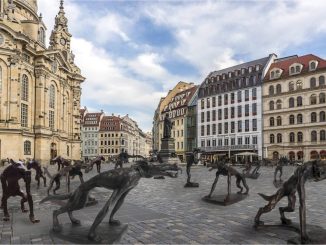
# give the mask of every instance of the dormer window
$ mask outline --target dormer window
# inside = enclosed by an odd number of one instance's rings
[[[230,71],[228,74],[229,79],[230,78],[232,77],[232,73]]]
[[[260,65],[256,65],[256,71],[259,71],[260,69]]]
[[[218,75],[216,77],[218,82],[220,80],[220,76]]]
[[[290,75],[295,75],[300,73],[302,69],[303,65],[302,67],[302,64],[295,63],[294,65],[293,63],[290,67]]]
[[[309,71],[313,71],[316,70],[318,63],[317,61],[310,61],[309,64]]]
[[[226,75],[224,73],[222,76],[223,81],[226,77]]]
[[[251,73],[253,69],[254,68],[250,66],[249,69],[249,73]]]
[[[281,75],[281,70],[279,69],[273,69],[270,73],[270,79],[276,79],[280,77]]]
[[[242,75],[245,74],[245,68],[243,68],[242,67],[241,72]]]

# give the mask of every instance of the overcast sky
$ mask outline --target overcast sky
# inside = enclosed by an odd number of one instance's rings
[[[179,81],[201,83],[209,72],[240,63],[267,56],[273,52],[280,57],[296,54],[301,55],[311,53],[326,58],[326,0],[299,0],[287,1],[267,0],[205,1],[144,0],[140,1],[134,0],[66,0],[64,4],[70,32],[73,36],[71,48],[76,56],[75,60],[86,79],[82,86],[82,106],[86,106],[92,111],[103,109],[107,113],[128,114],[139,123],[140,127],[145,131],[151,131],[153,114],[161,97]],[[38,0],[39,10],[47,27],[47,39],[54,25],[54,19],[59,9],[59,0]]]

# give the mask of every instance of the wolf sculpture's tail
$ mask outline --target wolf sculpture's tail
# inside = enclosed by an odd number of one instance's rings
[[[57,195],[49,195],[40,201],[40,205],[41,204],[48,201],[57,200],[66,200],[70,198],[72,194],[70,193],[71,194]]]

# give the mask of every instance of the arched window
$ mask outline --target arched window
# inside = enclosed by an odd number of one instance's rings
[[[326,131],[325,130],[321,130],[320,133],[320,141],[325,141],[326,139]]]
[[[281,116],[278,116],[277,119],[277,126],[281,126],[282,124],[282,120]]]
[[[302,124],[303,122],[303,118],[302,114],[298,114],[297,117],[297,124]]]
[[[314,94],[310,96],[310,104],[313,105],[317,104],[317,96]]]
[[[319,115],[320,122],[325,122],[326,120],[326,118],[325,111],[321,111]]]
[[[319,86],[324,86],[325,84],[325,78],[323,75],[319,77]]]
[[[289,91],[294,91],[294,83],[292,80],[289,84]]]
[[[316,69],[316,63],[317,62],[313,61],[310,63],[310,67],[309,68],[311,71]]]
[[[270,126],[274,126],[274,117],[271,117],[270,120]]]
[[[278,133],[280,134],[277,134],[277,143],[282,143],[282,134]]]
[[[29,83],[27,75],[23,74],[22,77],[21,92],[21,100],[26,101],[28,101],[29,93],[28,94]]]
[[[269,108],[270,110],[274,110],[274,101],[270,101],[269,104]]]
[[[303,158],[303,151],[299,151],[298,153],[297,151],[297,158],[298,160],[302,160]]]
[[[275,160],[279,159],[279,154],[276,150],[274,153],[273,151],[273,160]]]
[[[303,133],[302,132],[298,132],[297,135],[297,141],[300,143],[304,142],[303,141]]]
[[[300,96],[298,97],[297,98],[297,106],[299,107],[303,105],[302,101],[302,97]]]
[[[270,142],[272,145],[275,141],[275,138],[274,134],[270,134]]]
[[[312,112],[311,115],[311,121],[312,123],[317,122],[317,113],[316,112]]]
[[[317,151],[312,151],[311,150],[310,155],[311,160],[314,160],[319,158],[319,155]]]
[[[324,150],[323,149],[320,153],[320,159],[322,160],[326,160],[326,151]]]
[[[295,135],[292,131],[289,135],[289,139],[290,143],[294,143],[295,141]]]
[[[289,108],[293,108],[294,106],[294,98],[291,97],[289,100]]]
[[[295,159],[295,154],[292,150],[291,152],[289,152],[288,156],[289,154],[289,160],[294,161]]]
[[[45,32],[43,28],[41,27],[39,30],[39,41],[43,44],[45,44]]]
[[[296,88],[297,90],[301,90],[302,88],[302,83],[299,79],[296,83]]]
[[[316,131],[312,131],[311,134],[311,140],[312,142],[316,142],[317,140],[317,132]]]
[[[274,95],[274,87],[275,86],[271,85],[269,87],[269,95]]]
[[[295,119],[294,115],[290,115],[289,118],[289,124],[291,125],[295,124]]]
[[[31,142],[27,140],[25,141],[24,142],[24,155],[31,155]]]
[[[277,84],[276,87],[276,92],[277,94],[281,94],[282,91],[281,84]]]
[[[277,100],[276,105],[277,110],[278,109],[282,109],[282,101],[281,100]]]
[[[313,76],[310,80],[310,88],[315,88],[316,86],[316,78],[314,77]]]
[[[49,99],[49,107],[53,109],[55,109],[55,87],[53,84],[50,86]]]
[[[326,102],[326,98],[325,93],[320,93],[319,96],[319,103],[325,103]]]

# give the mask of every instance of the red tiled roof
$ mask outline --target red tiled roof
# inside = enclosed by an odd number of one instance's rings
[[[120,131],[120,128],[122,119],[120,117],[114,116],[104,116],[101,121],[100,127],[100,131]]]
[[[289,77],[292,77],[289,73],[290,66],[295,63],[298,63],[303,65],[303,67],[300,73],[295,75],[301,75],[309,72],[309,62],[314,60],[319,62],[315,71],[317,71],[321,69],[325,69],[326,67],[326,60],[323,59],[312,54],[307,54],[309,55],[299,56],[301,57],[295,56],[283,59],[285,60],[279,59],[275,60],[275,62],[271,64],[271,65],[264,79],[264,81],[275,80],[281,79],[285,79]],[[270,73],[274,68],[278,68],[284,71],[282,73],[281,76],[277,79],[270,79]]]
[[[170,108],[174,109],[172,110],[179,108],[186,107],[191,99],[195,93],[197,89],[198,86],[194,86],[188,89],[177,93],[171,100],[168,105],[164,108],[162,112],[170,111]],[[183,94],[185,94],[185,98],[184,96],[181,102],[177,97]]]
[[[104,113],[87,113],[84,117],[84,122],[83,126],[99,126],[100,122],[101,115]]]

